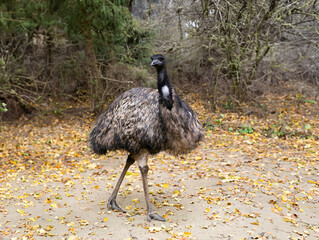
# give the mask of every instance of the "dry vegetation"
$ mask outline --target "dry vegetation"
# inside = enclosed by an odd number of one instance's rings
[[[242,102],[253,99],[272,89],[272,85],[278,85],[281,81],[292,80],[311,82],[318,89],[318,4],[316,0],[298,1],[275,1],[271,0],[255,1],[169,1],[165,0],[157,2],[147,1],[117,1],[113,3],[96,0],[89,3],[80,2],[75,5],[70,1],[45,1],[11,2],[1,4],[1,33],[0,82],[0,106],[1,118],[7,120],[18,118],[24,112],[29,113],[34,110],[59,112],[58,106],[64,101],[91,102],[93,112],[98,112],[111,100],[120,93],[132,87],[141,85],[154,86],[154,79],[147,70],[149,56],[154,52],[164,53],[169,59],[170,70],[175,85],[182,92],[193,89],[208,99],[213,109],[227,101],[237,108]],[[139,20],[133,18],[128,10],[139,15]],[[39,12],[36,17],[32,12]],[[136,11],[137,7],[144,11]]]

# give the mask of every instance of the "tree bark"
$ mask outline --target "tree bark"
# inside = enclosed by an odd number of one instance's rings
[[[90,29],[87,29],[86,33],[85,34],[86,38],[85,43],[85,49],[87,68],[89,79],[89,84],[92,101],[92,110],[95,111],[99,111],[101,99],[99,99],[100,97],[99,84],[99,80],[101,76],[101,73],[98,67],[98,65],[94,49],[94,40]]]

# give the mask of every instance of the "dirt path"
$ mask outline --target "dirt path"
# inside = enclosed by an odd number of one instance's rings
[[[86,139],[93,120],[78,119],[61,119],[57,117],[46,122],[42,120],[32,120],[2,127],[0,151],[0,239],[118,239],[122,240],[133,239],[201,239],[319,239],[319,190],[318,161],[319,145],[317,140],[300,138],[288,140],[262,137],[258,131],[248,134],[226,131],[218,128],[207,130],[205,140],[197,150],[187,155],[175,157],[162,153],[152,157],[150,163],[149,183],[154,210],[166,218],[167,222],[146,222],[144,198],[141,177],[135,164],[129,171],[123,183],[117,202],[128,212],[126,214],[109,211],[106,206],[109,197],[123,167],[126,157],[125,152],[111,152],[105,156],[91,155]]]

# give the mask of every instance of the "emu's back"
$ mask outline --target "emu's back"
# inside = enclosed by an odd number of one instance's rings
[[[107,108],[105,112],[100,115],[90,136],[90,141],[91,147],[95,153],[104,154],[109,150],[124,149],[131,153],[136,153],[142,149],[147,149],[152,153],[159,152],[163,147],[163,131],[159,116],[159,111],[158,94],[157,90],[146,88],[134,88],[125,92],[121,95]]]

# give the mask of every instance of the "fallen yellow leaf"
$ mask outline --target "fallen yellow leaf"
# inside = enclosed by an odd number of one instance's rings
[[[286,195],[282,195],[282,200],[283,202],[287,202],[288,199]]]
[[[58,206],[56,202],[53,203],[49,205],[54,208],[58,208]]]
[[[85,226],[85,225],[89,225],[89,222],[86,220],[80,220],[80,225]]]
[[[282,211],[283,209],[276,204],[275,205],[275,206],[278,211]]]
[[[164,188],[169,188],[169,187],[168,183],[165,183],[161,186]]]
[[[21,214],[21,216],[25,216],[26,215],[25,212],[19,209],[18,209],[15,211]]]

